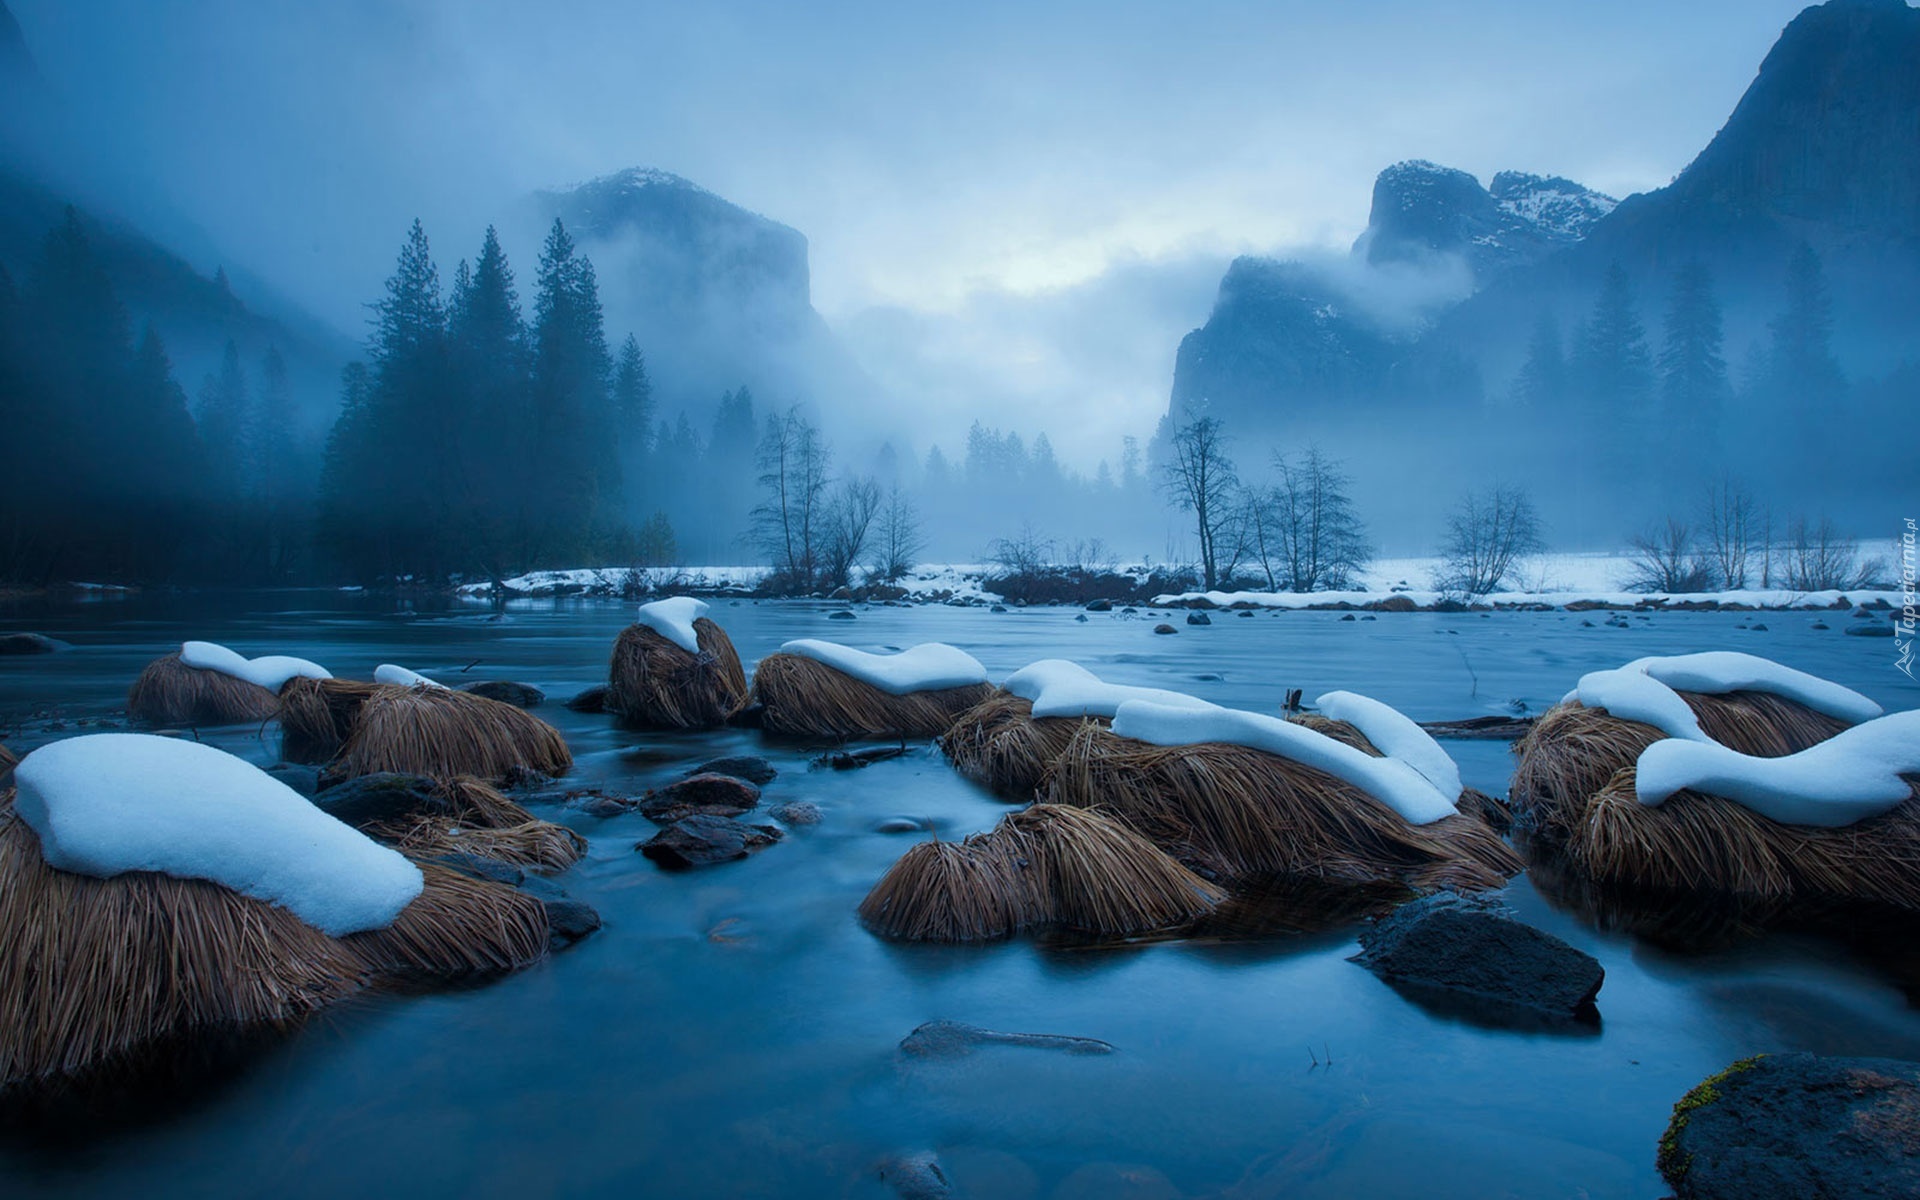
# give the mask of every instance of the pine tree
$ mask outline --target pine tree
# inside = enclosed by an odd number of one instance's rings
[[[1659,422],[1661,440],[1667,449],[1664,465],[1669,476],[1697,476],[1702,469],[1720,469],[1720,425],[1732,395],[1723,350],[1722,318],[1709,271],[1698,259],[1686,263],[1676,274],[1667,309],[1664,342],[1658,359],[1661,378]]]
[[[593,267],[577,250],[563,224],[556,219],[543,248],[535,307],[532,378],[534,415],[532,447],[537,499],[534,522],[547,553],[577,557],[618,521],[618,467],[613,454],[613,418],[609,388],[612,370]]]
[[[514,473],[532,436],[528,335],[520,308],[514,275],[494,228],[488,227],[474,268],[459,273],[449,311],[448,338],[451,375],[465,399],[465,413],[456,430],[454,484],[456,488],[455,533],[465,561],[497,581],[531,563],[535,538],[520,502],[520,489],[500,486]]]
[[[1638,486],[1649,472],[1643,456],[1651,431],[1651,407],[1654,379],[1651,357],[1625,270],[1616,262],[1608,270],[1573,362],[1574,387],[1581,399],[1580,419],[1572,425],[1581,441],[1578,451],[1586,493],[1595,496],[1603,479],[1610,488]]]
[[[613,400],[619,432],[618,439],[619,459],[629,512],[636,514],[656,510],[661,498],[655,485],[653,463],[655,406],[652,386],[646,370],[645,360],[636,338],[630,333],[623,341],[614,371]]]
[[[1835,440],[1833,424],[1846,393],[1846,381],[1831,347],[1833,325],[1832,302],[1819,256],[1811,247],[1803,242],[1789,259],[1786,281],[1786,307],[1770,324],[1766,392],[1773,411],[1789,418],[1793,433],[1791,462],[1801,468],[1828,463]]]
[[[1513,386],[1513,401],[1536,416],[1550,417],[1555,415],[1565,394],[1568,372],[1559,322],[1551,314],[1542,313],[1537,321],[1529,342],[1526,358]]]

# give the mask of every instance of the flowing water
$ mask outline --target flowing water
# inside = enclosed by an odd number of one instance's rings
[[[602,913],[604,929],[531,971],[453,994],[366,999],[330,1011],[218,1080],[144,1103],[142,1119],[0,1140],[0,1194],[27,1196],[500,1196],[891,1196],[875,1167],[896,1153],[936,1152],[958,1195],[977,1197],[1660,1197],[1654,1152],[1672,1103],[1701,1078],[1757,1051],[1920,1057],[1910,929],[1721,937],[1712,948],[1656,946],[1551,902],[1523,875],[1503,895],[1524,918],[1597,956],[1606,969],[1598,1029],[1515,1033],[1419,1006],[1352,963],[1354,923],[1321,928],[1289,911],[1244,937],[1100,947],[1021,939],[984,947],[893,946],[864,932],[853,911],[866,890],[917,836],[876,832],[887,817],[917,817],[948,838],[991,826],[1007,808],[955,776],[931,750],[847,773],[809,766],[815,749],[736,731],[680,736],[634,735],[558,702],[604,677],[606,654],[632,606],[576,600],[418,613],[350,593],[140,599],[0,614],[0,632],[30,627],[74,643],[71,653],[0,660],[0,735],[21,752],[114,709],[143,663],[191,636],[307,656],[359,678],[389,660],[447,679],[514,678],[547,691],[542,714],[572,741],[581,782],[639,791],[722,753],[765,753],[781,770],[765,801],[812,800],[825,819],[740,863],[669,875],[633,850],[654,828],[637,814],[599,820],[557,806],[538,812],[589,837],[590,855],[559,882]],[[974,652],[997,678],[1037,657],[1072,657],[1111,680],[1185,689],[1223,703],[1273,712],[1286,688],[1360,690],[1427,720],[1547,707],[1585,672],[1652,653],[1746,649],[1834,678],[1895,709],[1920,704],[1884,640],[1841,636],[1847,614],[1669,614],[1610,628],[1600,613],[1396,614],[1346,622],[1337,613],[1213,614],[1213,625],[1155,637],[1152,619],[1055,609],[870,608],[840,622],[822,604],[719,602],[714,611],[749,664],[793,636],[823,636],[873,649],[945,640]],[[1118,1049],[1102,1057],[1006,1045],[944,1062],[902,1061],[896,1044],[922,1021],[945,1018],[1001,1030],[1099,1037]],[[1504,795],[1511,760],[1503,743],[1449,742],[1469,785]],[[277,759],[273,731],[242,728],[206,736],[263,766]],[[660,752],[648,766],[621,757],[636,745]]]

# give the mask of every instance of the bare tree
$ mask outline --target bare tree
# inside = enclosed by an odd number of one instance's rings
[[[1521,559],[1545,549],[1542,527],[1529,495],[1517,487],[1501,485],[1462,497],[1450,516],[1442,547],[1442,569],[1437,582],[1442,589],[1471,596],[1492,593],[1515,569]]]
[[[1747,587],[1750,571],[1750,556],[1762,541],[1759,509],[1750,493],[1729,479],[1725,479],[1709,489],[1703,515],[1702,531],[1703,551],[1721,585],[1728,589],[1738,590]]]
[[[1706,592],[1713,584],[1714,569],[1708,558],[1696,550],[1692,529],[1684,522],[1671,517],[1633,538],[1631,544],[1634,551],[1633,570],[1627,585],[1631,590],[1670,593]]]
[[[877,519],[872,567],[876,577],[887,582],[898,580],[915,566],[917,557],[926,545],[917,509],[910,497],[896,483],[891,489]]]
[[[1842,590],[1861,586],[1864,576],[1872,572],[1861,570],[1857,540],[1844,536],[1829,518],[1822,517],[1815,525],[1802,516],[1797,516],[1789,523],[1786,553],[1786,583],[1789,588],[1798,591]]]
[[[1179,428],[1172,438],[1171,457],[1162,470],[1162,488],[1179,510],[1194,513],[1204,587],[1211,590],[1220,582],[1220,558],[1223,547],[1231,554],[1236,547],[1222,545],[1229,541],[1238,517],[1234,500],[1238,489],[1234,465],[1226,451],[1227,439],[1220,419],[1202,416]]]
[[[1015,537],[995,539],[989,557],[1007,576],[1030,577],[1038,574],[1051,562],[1054,551],[1052,542],[1042,536],[1030,521],[1024,523]]]
[[[1239,502],[1242,511],[1240,525],[1250,561],[1258,565],[1266,580],[1269,591],[1278,591],[1279,581],[1275,569],[1281,558],[1282,540],[1279,522],[1277,492],[1273,487],[1247,487],[1242,490]]]
[[[1276,452],[1273,462],[1280,480],[1274,492],[1276,522],[1287,589],[1297,593],[1346,588],[1371,558],[1371,549],[1347,491],[1350,481],[1339,463],[1311,446],[1296,460]]]
[[[762,500],[752,511],[752,534],[788,588],[798,591],[812,591],[817,581],[829,478],[830,449],[817,428],[795,407],[782,416],[770,417],[756,453]]]
[[[882,507],[882,498],[878,484],[870,477],[857,477],[843,480],[827,511],[820,555],[820,586],[830,589],[850,585],[852,573],[866,551],[871,530]]]

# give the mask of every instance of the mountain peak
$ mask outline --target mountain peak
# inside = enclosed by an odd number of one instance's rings
[[[1369,226],[1353,249],[1370,263],[1415,262],[1448,255],[1462,255],[1480,281],[1511,267],[1538,260],[1554,248],[1583,239],[1589,226],[1612,210],[1616,201],[1565,178],[1509,171],[1497,174],[1488,190],[1470,173],[1423,160],[1406,160],[1381,171],[1375,182]]]

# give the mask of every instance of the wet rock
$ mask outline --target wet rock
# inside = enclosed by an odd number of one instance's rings
[[[1168,635],[1175,634],[1179,631],[1172,624],[1162,623],[1155,626],[1153,633],[1161,635]]]
[[[1526,1024],[1528,1016],[1549,1021],[1593,1016],[1593,1002],[1605,977],[1598,961],[1556,937],[1522,923],[1489,900],[1442,893],[1406,904],[1360,933],[1362,952],[1352,958],[1418,1001],[1435,1000],[1467,1017],[1498,1025]]]
[[[951,1020],[935,1020],[920,1025],[898,1043],[901,1054],[912,1058],[946,1060],[964,1057],[984,1046],[997,1045],[1055,1050],[1074,1055],[1104,1055],[1114,1053],[1114,1047],[1110,1043],[1090,1038],[1051,1034],[1005,1033]]]
[[[632,810],[639,803],[636,798],[619,796],[597,790],[573,793],[568,802],[586,815],[602,819],[618,816]]]
[[[879,1176],[901,1200],[945,1200],[953,1194],[951,1185],[935,1154],[931,1150],[891,1156],[880,1165]]]
[[[1356,621],[1357,617],[1352,613],[1348,612],[1339,618],[1340,621],[1347,622]]]
[[[0,635],[0,656],[18,656],[54,653],[71,648],[67,643],[33,632],[19,632]]]
[[[397,819],[423,813],[434,814],[452,811],[450,805],[429,777],[383,772],[341,780],[319,789],[313,797],[315,805],[343,822],[358,827],[372,822]]]
[[[932,822],[923,818],[896,816],[877,821],[872,827],[874,832],[885,834],[901,834],[931,831],[933,827]]]
[[[1920,1062],[1877,1058],[1826,1057],[1797,1053],[1746,1059],[1693,1089],[1678,1103],[1659,1148],[1658,1167],[1679,1200],[1805,1200],[1816,1196],[1863,1200],[1920,1197]]]
[[[1856,623],[1845,628],[1843,632],[1847,635],[1866,637],[1879,637],[1890,638],[1894,636],[1895,632],[1893,624],[1879,621],[1869,621]]]
[[[1764,623],[1755,623],[1750,627],[1751,631],[1760,632],[1768,631],[1768,626]]]
[[[1080,614],[1076,614],[1075,621],[1079,623],[1086,623],[1089,619],[1084,612]]]
[[[1112,600],[1102,599],[1096,599],[1085,605],[1084,611],[1091,613],[1104,613],[1113,611],[1114,607]]]
[[[713,759],[692,769],[688,775],[717,774],[744,780],[755,785],[764,786],[777,776],[777,770],[765,757],[741,755]]]
[[[1359,620],[1364,621],[1377,621],[1377,616],[1370,614],[1360,616]]]
[[[810,802],[796,801],[775,806],[769,810],[769,816],[790,826],[809,826],[818,824],[822,819],[822,813],[818,806]]]
[[[744,858],[753,850],[780,840],[784,835],[777,827],[768,825],[748,825],[723,816],[696,814],[679,820],[635,848],[655,862],[670,868],[689,868],[716,864]]]
[[[1831,627],[1822,621],[1815,621],[1810,626],[1811,629],[1818,631],[1828,631]]]
[[[846,601],[854,598],[852,590],[847,586],[843,585],[833,590],[828,597],[829,599]]]
[[[318,767],[282,762],[267,768],[267,773],[302,796],[313,798],[319,790],[320,773]]]
[[[990,613],[1004,614],[1010,610],[1003,604],[994,604],[989,607]]]
[[[838,610],[827,614],[827,619],[836,620],[852,620],[856,619],[856,614],[847,610]]]
[[[1206,612],[1195,611],[1188,614],[1184,621],[1190,626],[1207,626],[1212,624],[1211,619]]]
[[[538,706],[546,700],[544,692],[530,685],[509,681],[480,681],[465,685],[459,690],[527,710]]]
[[[632,765],[644,767],[657,766],[683,760],[691,756],[679,750],[641,745],[637,745],[620,750],[619,755],[622,762]]]
[[[640,812],[650,820],[665,824],[696,814],[731,817],[758,807],[761,789],[746,781],[729,775],[703,773],[648,792],[638,805]]]
[[[548,921],[552,948],[558,949],[573,944],[601,927],[602,921],[597,911],[583,902],[563,895],[558,898],[542,898]]]
[[[607,711],[610,688],[606,685],[597,685],[580,692],[568,701],[565,706],[572,711],[586,713],[603,713]]]
[[[518,887],[527,877],[521,868],[505,862],[464,853],[448,853],[421,860],[440,865],[474,878]]]
[[[1251,618],[1257,615],[1253,610],[1242,610],[1235,615],[1240,618]]]

